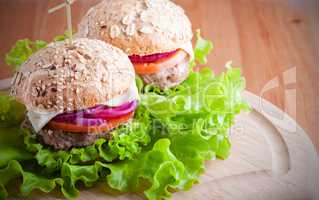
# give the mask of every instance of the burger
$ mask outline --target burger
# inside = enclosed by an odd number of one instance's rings
[[[163,89],[177,86],[187,78],[190,70],[189,63],[194,54],[191,42],[193,35],[190,21],[185,14],[183,9],[172,2],[168,0],[105,0],[91,8],[79,24],[77,36],[98,39],[116,46],[124,51],[129,57],[134,66],[136,73],[142,78],[145,83],[156,85]]]
[[[28,129],[44,144],[58,150],[65,150],[75,147],[81,147],[90,145],[100,138],[109,138],[109,132],[123,124],[128,123],[132,118],[138,103],[138,93],[135,81],[135,74],[133,66],[124,51],[98,40],[81,38],[83,39],[75,39],[72,43],[67,41],[52,43],[31,56],[21,67],[14,77],[11,95],[26,106],[27,112],[23,127]]]

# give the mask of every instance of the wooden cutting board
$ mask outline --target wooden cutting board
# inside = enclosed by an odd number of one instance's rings
[[[237,199],[242,200],[271,199],[276,200],[289,199],[319,199],[319,162],[318,155],[313,145],[302,128],[291,118],[276,107],[265,100],[261,99],[249,92],[245,92],[244,97],[254,108],[250,114],[244,113],[237,117],[236,122],[231,131],[231,138],[233,146],[231,156],[225,161],[220,160],[207,162],[207,169],[205,174],[201,177],[201,182],[193,187],[190,191],[184,192],[178,192],[173,195],[173,199],[197,199],[201,200],[212,199]],[[78,199],[82,200],[123,199],[143,199],[143,197],[133,194],[127,194],[115,196],[111,196],[105,193],[101,187],[97,187],[91,190],[83,191]],[[61,199],[61,196],[49,196],[38,193],[30,197],[22,199],[42,200],[47,199],[52,200]]]

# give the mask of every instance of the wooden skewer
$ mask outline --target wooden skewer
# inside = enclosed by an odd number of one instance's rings
[[[52,8],[48,10],[49,15],[50,14],[60,9],[65,7],[66,9],[67,24],[68,28],[68,33],[67,35],[69,40],[72,45],[73,41],[73,37],[72,20],[72,14],[71,5],[77,0],[65,0],[65,3],[63,3]]]
[[[73,3],[69,0],[66,0],[66,12],[67,18],[68,34],[71,45],[73,42],[73,36],[72,31],[73,33],[72,26],[72,18],[71,3]]]
[[[66,3],[61,3],[63,4],[57,5],[57,6],[52,8],[48,10],[49,15],[50,14],[62,8],[66,7]]]

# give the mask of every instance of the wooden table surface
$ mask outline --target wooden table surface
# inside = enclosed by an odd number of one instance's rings
[[[209,64],[217,74],[225,70],[224,65],[228,60],[233,60],[235,65],[241,68],[243,73],[247,80],[247,89],[252,92],[269,100],[292,116],[307,132],[315,145],[319,150],[319,102],[317,98],[319,94],[319,53],[319,1],[313,0],[174,0],[184,8],[192,21],[194,29],[200,28],[204,36],[212,40],[215,46],[214,52],[209,59]],[[66,28],[65,11],[61,10],[53,14],[46,14],[49,8],[61,2],[61,0],[0,0],[0,78],[7,78],[13,73],[4,63],[4,56],[17,39],[24,38],[50,40],[56,35],[63,33]],[[88,8],[100,0],[79,0],[73,6],[74,28]]]

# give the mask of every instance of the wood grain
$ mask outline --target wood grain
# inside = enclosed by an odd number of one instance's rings
[[[224,64],[229,60],[233,60],[235,65],[241,67],[247,81],[247,89],[255,94],[263,96],[285,111],[299,122],[309,134],[312,141],[319,150],[319,127],[316,123],[319,119],[319,109],[317,97],[319,93],[319,84],[317,80],[319,76],[319,66],[318,62],[319,52],[319,2],[315,0],[176,0],[177,3],[184,7],[192,22],[194,29],[201,28],[204,36],[214,41],[215,50],[209,59],[209,64],[218,73],[222,72]],[[57,0],[0,0],[0,78],[9,77],[12,73],[4,64],[4,55],[17,39],[25,38],[51,40],[55,35],[63,33],[66,28],[65,11],[61,10],[50,15],[46,13],[49,8],[61,2]],[[95,4],[99,0],[79,0],[73,7],[74,28],[90,6]],[[275,88],[262,91],[271,86]]]

